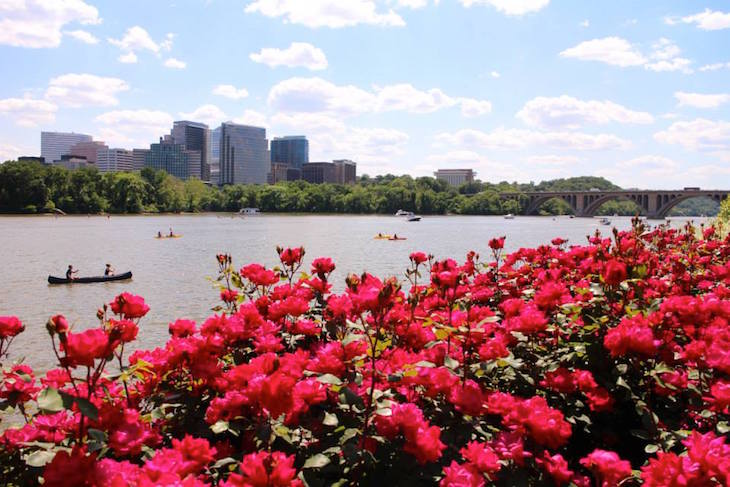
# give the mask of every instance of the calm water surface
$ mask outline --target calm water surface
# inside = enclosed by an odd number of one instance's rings
[[[411,251],[424,251],[440,258],[453,257],[461,262],[468,251],[474,250],[488,257],[487,241],[492,237],[506,235],[507,251],[547,243],[556,236],[568,238],[570,243],[582,244],[597,228],[607,233],[610,227],[599,225],[598,220],[561,217],[517,217],[513,220],[496,217],[430,216],[416,223],[390,216],[316,215],[261,215],[242,218],[212,214],[174,216],[50,217],[0,217],[0,315],[14,314],[20,317],[27,329],[14,342],[11,360],[23,356],[30,365],[44,370],[54,365],[49,341],[44,325],[51,314],[65,314],[76,330],[97,326],[96,309],[124,290],[144,297],[152,309],[142,322],[136,346],[146,348],[164,345],[169,321],[183,317],[201,321],[211,314],[210,308],[216,305],[218,294],[207,279],[216,275],[215,253],[226,252],[232,254],[236,268],[253,261],[269,266],[277,263],[275,246],[305,246],[307,268],[312,259],[322,256],[332,257],[338,267],[333,278],[337,290],[342,290],[345,273],[367,271],[379,276],[394,275],[402,277]],[[114,283],[63,285],[47,285],[48,274],[63,276],[68,264],[73,264],[81,276],[102,274],[106,262],[113,264],[117,272],[133,271],[134,280]],[[372,240],[378,232],[408,237],[406,241]],[[168,232],[170,227],[183,238],[159,240],[152,237],[159,231]],[[621,230],[630,227],[630,219],[613,217],[612,224]]]

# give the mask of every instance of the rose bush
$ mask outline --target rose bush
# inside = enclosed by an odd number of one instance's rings
[[[236,270],[230,255],[218,254],[221,306],[202,324],[183,319],[169,323],[170,338],[164,347],[124,355],[124,345],[137,337],[139,322],[149,309],[141,297],[123,293],[99,311],[100,327],[74,332],[62,316],[52,316],[47,326],[59,366],[37,379],[29,367],[17,364],[4,367],[0,397],[6,409],[17,408],[26,424],[6,429],[0,437],[0,465],[7,484],[116,486],[139,485],[231,486],[338,485],[592,485],[709,486],[730,484],[730,425],[730,240],[708,230],[700,235],[693,229],[646,228],[636,220],[631,231],[591,236],[587,245],[571,245],[557,237],[551,244],[503,255],[503,237],[487,243],[492,258],[484,263],[471,251],[463,264],[414,252],[403,281],[364,274],[347,276],[345,292],[333,295],[329,281],[336,264],[326,257],[313,260],[310,274],[301,271],[305,249],[277,249],[282,265],[271,270],[255,263]],[[15,317],[1,317],[0,339],[7,341],[23,329]]]

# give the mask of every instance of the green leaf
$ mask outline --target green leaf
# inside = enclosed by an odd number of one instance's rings
[[[320,468],[328,465],[331,461],[326,455],[320,454],[315,454],[315,455],[307,459],[304,464],[302,468],[304,469],[311,468]]]
[[[318,381],[324,384],[341,385],[342,383],[340,379],[334,375],[332,374],[327,373],[322,375],[318,377],[317,378]]]
[[[77,405],[82,415],[86,416],[94,421],[98,421],[98,410],[96,406],[87,399],[77,397],[73,397],[73,400]],[[61,393],[62,395],[65,393]]]
[[[324,425],[331,426],[336,426],[340,423],[336,415],[331,413],[325,412],[325,416],[323,422]]]
[[[235,459],[230,457],[226,457],[216,462],[213,466],[213,468],[219,468],[233,463],[237,463],[237,459],[236,461]]]
[[[658,445],[654,444],[647,444],[644,449],[645,452],[649,454],[657,453],[656,452],[660,449]]]
[[[452,369],[453,370],[458,368],[459,366],[459,362],[451,357],[450,356],[446,356],[444,360],[444,365],[448,368]]]
[[[228,430],[229,428],[229,423],[226,421],[220,420],[213,424],[210,428],[213,433],[214,433],[218,434]]]
[[[42,467],[51,462],[55,456],[56,452],[48,450],[38,450],[28,455],[24,458],[27,465],[34,467]]]
[[[730,432],[730,424],[726,421],[722,421],[717,423],[716,427],[717,431],[721,434],[726,434]]]
[[[62,411],[64,408],[64,401],[58,390],[54,388],[47,388],[40,393],[37,400],[39,409],[46,413],[52,413]]]
[[[382,416],[392,416],[392,412],[391,408],[387,407],[385,408],[378,408],[375,412],[375,414]]]

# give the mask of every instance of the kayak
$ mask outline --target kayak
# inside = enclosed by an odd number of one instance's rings
[[[182,234],[177,234],[170,236],[171,235],[156,236],[153,238],[160,239],[179,238],[182,237]]]
[[[49,284],[62,284],[85,283],[92,283],[116,281],[127,280],[132,278],[132,271],[121,274],[117,274],[109,276],[99,276],[83,277],[72,279],[68,279],[49,275],[48,280]]]
[[[393,241],[407,240],[407,238],[405,237],[399,237],[395,238],[391,237],[392,238],[388,238],[388,240]]]
[[[374,239],[379,240],[388,240],[392,238],[392,236],[390,235],[384,234],[382,235],[376,235],[374,238]]]

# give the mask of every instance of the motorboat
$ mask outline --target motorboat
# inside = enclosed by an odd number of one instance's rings
[[[405,217],[408,222],[416,222],[421,220],[421,216],[413,215],[415,214],[411,214]]]
[[[506,219],[510,220],[515,218],[515,216],[513,214],[509,213],[505,215],[504,214],[504,219]]]
[[[604,217],[599,220],[599,222],[600,224],[605,225],[610,225],[612,221],[605,217]]]
[[[259,215],[261,211],[257,208],[253,208],[247,207],[239,210],[238,214],[241,215],[246,215],[250,216],[251,215]]]
[[[395,214],[395,216],[405,216],[412,215],[413,213],[409,211],[404,211],[406,210],[399,209]]]

